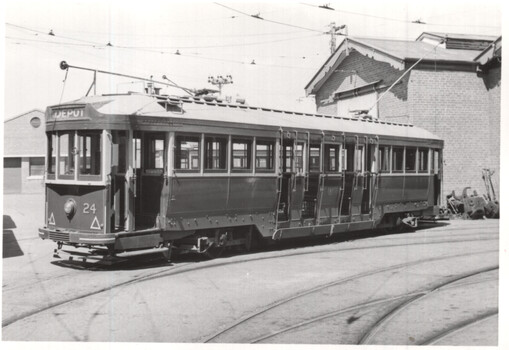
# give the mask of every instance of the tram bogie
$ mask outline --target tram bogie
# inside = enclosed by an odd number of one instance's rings
[[[53,240],[60,245],[107,251],[109,256],[128,257],[170,251],[193,252],[210,255],[231,248],[249,250],[259,239],[272,241],[311,236],[331,236],[345,232],[395,226],[404,223],[414,226],[416,216],[437,214],[440,197],[442,140],[424,130],[408,125],[264,109],[192,98],[130,94],[85,97],[79,100],[50,107],[46,111],[48,148],[46,176],[46,220],[39,237]]]

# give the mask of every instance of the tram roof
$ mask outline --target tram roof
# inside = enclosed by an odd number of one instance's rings
[[[102,95],[86,97],[64,104],[89,104],[101,114],[110,115],[137,115],[147,117],[176,118],[181,119],[200,120],[212,122],[236,123],[287,129],[305,129],[309,130],[367,134],[408,138],[441,140],[441,138],[424,129],[408,124],[390,122],[367,118],[349,118],[320,114],[313,114],[280,110],[267,108],[253,107],[241,104],[231,104],[215,101],[208,101],[194,97],[176,97],[172,96],[164,97],[132,93],[119,95]],[[164,106],[165,102],[175,105],[181,104],[184,112],[168,111]]]

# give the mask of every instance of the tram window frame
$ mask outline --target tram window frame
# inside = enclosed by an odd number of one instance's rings
[[[204,172],[213,173],[222,173],[228,171],[228,137],[222,136],[205,135],[204,144]],[[218,145],[218,150],[214,149],[214,145]]]
[[[76,130],[70,131],[62,131],[58,133],[58,145],[57,160],[58,164],[57,169],[57,173],[58,179],[64,179],[73,180],[75,179],[76,169],[75,154],[76,156]],[[62,153],[63,149],[64,136],[68,136],[67,143],[67,155],[64,156]],[[68,160],[67,165],[65,162],[66,158]],[[64,173],[62,173],[62,169],[64,169]]]
[[[312,172],[317,173],[321,172],[321,161],[322,157],[321,150],[321,144],[319,143],[312,143],[309,145],[308,156],[308,162],[309,172]],[[315,151],[318,150],[318,158],[314,155],[312,156],[313,151],[317,152]],[[317,158],[319,159],[316,161],[312,161]]]
[[[89,130],[85,131],[77,131],[78,149],[78,180],[102,180],[102,160],[103,154],[102,135],[102,131],[98,130]],[[84,154],[84,152],[90,151],[90,155]],[[90,164],[88,164],[88,159],[90,159]]]
[[[257,137],[255,147],[255,173],[274,173],[275,169],[275,151],[276,149],[274,140],[258,139]],[[266,146],[268,149],[259,149],[259,146]],[[262,166],[262,160],[265,164],[265,166]]]
[[[236,137],[231,139],[231,171],[237,173],[252,172],[253,167],[252,154],[253,140],[245,138],[238,138]],[[243,145],[247,147],[244,149],[235,149],[235,145]],[[241,151],[245,152],[241,156],[235,155]],[[240,165],[236,167],[236,160],[240,160]]]
[[[295,166],[295,170],[296,174],[300,174],[300,175],[304,174],[304,154],[305,146],[304,142],[298,142],[296,143],[295,152],[295,160],[294,158]]]
[[[143,148],[144,150],[143,159],[144,167],[143,167],[145,175],[162,175],[166,166],[166,151],[167,147],[166,142],[166,137],[164,133],[159,133],[155,134],[151,133],[145,133],[143,141],[145,143]]]
[[[355,147],[354,154],[354,172],[360,173],[364,173],[365,169],[365,157],[366,159],[365,153],[366,147],[363,145],[358,145]]]
[[[174,157],[174,171],[178,173],[199,173],[201,170],[201,134],[178,134],[175,136]],[[197,144],[197,155],[193,155],[189,150],[184,150],[187,151],[187,156],[185,157],[187,166],[184,168],[182,168],[182,150],[182,144],[188,142]],[[193,167],[196,161],[197,166]],[[193,148],[190,150],[194,150],[194,146]]]
[[[340,158],[341,154],[340,149],[340,145],[338,144],[324,144],[324,172],[327,173],[336,173],[340,172]],[[331,151],[334,150],[335,155],[334,153],[333,164],[331,161]]]
[[[47,147],[46,166],[45,168],[47,179],[55,179],[57,170],[57,154],[58,136],[56,132],[49,132],[45,135],[47,135]]]
[[[379,172],[384,173],[390,173],[391,169],[391,146],[387,145],[379,145],[378,154],[378,166]]]
[[[405,173],[408,173],[412,174],[417,172],[417,148],[415,147],[406,147],[405,149],[405,153],[404,160],[405,158],[404,165]]]
[[[127,171],[127,167],[128,159],[127,150],[129,139],[127,131],[123,130],[112,130],[112,140],[111,161],[112,173],[119,175],[120,174],[125,174]]]
[[[418,165],[417,167],[418,173],[429,173],[429,149],[427,148],[418,148],[417,155],[417,161]],[[425,158],[424,162],[423,158]]]
[[[391,162],[391,169],[392,173],[402,174],[404,171],[405,148],[403,147],[398,147],[394,146],[392,147]]]

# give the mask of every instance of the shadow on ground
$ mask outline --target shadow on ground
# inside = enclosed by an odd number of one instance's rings
[[[424,229],[447,226],[450,223],[442,221],[443,222],[433,222],[420,224],[418,228],[413,229],[409,228],[405,228],[397,230],[369,230],[338,234],[330,238],[324,238],[323,236],[297,239],[277,242],[269,241],[273,244],[264,244],[250,252],[240,252],[236,250],[226,251],[217,259],[232,257],[231,256],[252,254],[264,251],[282,251],[305,247],[320,246],[377,237],[387,235],[406,234]],[[172,254],[172,262],[169,262],[161,256],[156,255],[149,257],[146,256],[128,260],[116,262],[112,264],[90,263],[77,260],[57,260],[50,262],[54,265],[66,268],[81,270],[111,271],[114,270],[139,270],[167,266],[171,266],[173,262],[184,263],[198,263],[209,260],[211,260],[201,255],[189,253],[180,255],[176,254]]]
[[[16,224],[9,215],[3,215],[3,255],[2,253],[3,258],[8,258],[20,256],[24,255],[24,254],[19,245],[12,229],[16,228]]]

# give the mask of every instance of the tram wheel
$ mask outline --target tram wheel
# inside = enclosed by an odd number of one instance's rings
[[[209,259],[215,259],[220,257],[224,251],[225,249],[225,247],[219,247],[214,245],[214,246],[209,247],[203,254]]]

